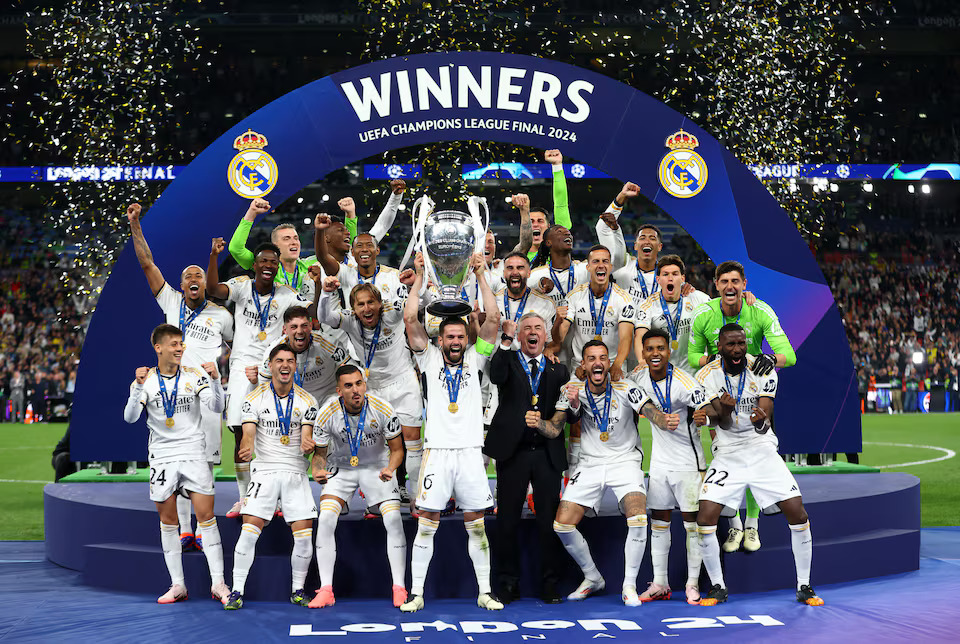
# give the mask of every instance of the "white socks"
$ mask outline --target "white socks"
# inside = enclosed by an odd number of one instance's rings
[[[250,523],[244,523],[237,541],[234,554],[233,583],[232,590],[243,594],[246,580],[250,569],[254,560],[256,544],[261,534],[261,529]]]
[[[741,519],[738,511],[733,517],[728,518],[729,524],[729,528],[742,530],[744,529],[744,525]]]
[[[467,533],[467,549],[475,570],[480,594],[491,593],[490,579],[490,554],[489,543],[485,532],[484,519],[482,517],[475,520],[463,523]]]
[[[203,545],[203,551],[207,561],[212,583],[213,586],[224,581],[224,564],[221,540],[215,516],[208,521],[198,523],[197,530],[202,537]]]
[[[803,524],[795,525],[789,525],[791,532],[791,544],[797,572],[797,586],[798,590],[803,585],[809,585],[812,559],[812,536],[809,521]]]
[[[574,525],[564,524],[554,521],[553,527],[568,553],[580,567],[586,579],[598,583],[602,578],[593,560],[586,542]]]
[[[662,586],[668,586],[668,559],[671,543],[670,522],[652,519],[650,523],[651,528],[650,537],[650,544],[651,560],[654,574],[653,583]]]
[[[439,525],[438,521],[427,519],[421,516],[418,520],[418,528],[411,555],[411,595],[423,595],[425,578],[433,554],[434,544],[434,537]]]
[[[745,517],[744,524],[745,528],[750,529],[748,528],[758,529],[759,519],[758,517]]]
[[[304,584],[312,558],[312,527],[299,530],[293,531],[294,544],[291,559],[292,579],[291,592],[304,589]]]
[[[181,495],[177,495],[176,500],[179,529],[180,533],[194,533],[191,518],[191,500]],[[199,527],[197,531],[199,532]]]
[[[631,516],[627,518],[628,530],[625,545],[625,565],[623,587],[636,587],[636,581],[642,561],[647,540],[647,514]],[[667,524],[667,535],[669,540],[669,524]],[[666,549],[669,551],[669,541]],[[664,576],[666,569],[664,565]]]
[[[380,510],[386,534],[387,555],[393,581],[393,585],[405,587],[406,557],[407,547],[401,519],[399,502],[394,499],[380,503]]]
[[[697,526],[702,557],[702,561],[706,568],[710,578],[712,585],[719,585],[725,588],[720,559],[720,548],[716,533],[717,526]]]
[[[245,496],[251,480],[250,467],[250,463],[243,462],[234,464],[239,496],[238,500],[242,503],[243,499]]]
[[[686,536],[686,550],[688,573],[686,585],[698,586],[702,561],[702,555],[698,538],[697,523],[684,521],[683,524]]]
[[[179,530],[177,525],[168,525],[160,522],[160,537],[166,565],[171,578],[171,585],[177,585],[178,584],[186,588],[184,578],[182,563],[181,547],[179,535]]]
[[[415,496],[419,493],[419,477],[423,452],[423,441],[419,439],[410,441],[405,440],[404,445],[406,450],[405,463],[405,467],[407,475],[407,480],[412,483],[410,493]]]
[[[320,587],[333,586],[333,574],[336,558],[336,551],[335,532],[341,509],[340,503],[332,499],[326,499],[320,502],[316,541],[316,554],[320,583]]]

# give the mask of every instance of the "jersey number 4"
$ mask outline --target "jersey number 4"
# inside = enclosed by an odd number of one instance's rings
[[[728,471],[718,471],[713,468],[709,468],[706,476],[704,480],[704,484],[715,484],[719,486],[723,486],[725,480],[728,476]],[[713,480],[713,477],[719,475],[723,475],[715,480]]]

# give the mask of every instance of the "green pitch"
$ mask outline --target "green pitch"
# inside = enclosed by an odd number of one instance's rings
[[[860,463],[875,466],[898,465],[882,471],[904,471],[919,477],[922,482],[922,521],[924,526],[960,525],[960,456],[922,464],[948,455],[945,451],[960,452],[960,414],[866,415],[863,419],[864,450]],[[44,482],[52,482],[51,452],[67,427],[62,424],[40,424],[28,425],[0,424],[0,514],[5,520],[0,526],[0,540],[43,540],[42,490]],[[233,474],[233,466],[230,455],[234,437],[225,431],[224,438],[227,456],[222,467],[224,474]],[[641,432],[647,452],[650,444],[649,426],[641,422]]]

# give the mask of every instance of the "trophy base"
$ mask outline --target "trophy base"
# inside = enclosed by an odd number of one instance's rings
[[[470,304],[461,300],[440,300],[431,303],[426,308],[427,312],[438,317],[466,317],[474,310]]]

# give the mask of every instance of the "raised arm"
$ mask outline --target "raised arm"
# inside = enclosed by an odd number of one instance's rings
[[[429,338],[423,326],[418,319],[419,307],[419,298],[412,295],[419,292],[424,276],[423,257],[418,253],[414,263],[416,274],[411,289],[411,296],[406,299],[403,317],[409,347],[416,352],[423,351],[428,346]]]
[[[322,213],[316,215],[314,222],[315,232],[315,251],[317,259],[328,276],[336,277],[339,272],[339,263],[329,252],[326,240],[326,230],[331,226],[331,219],[329,215]],[[340,199],[338,203],[342,203],[347,199],[352,203],[352,198]]]
[[[499,345],[499,350],[494,352],[489,363],[489,371],[488,375],[491,383],[498,385],[502,385],[506,384],[509,373],[509,361],[514,358],[514,354],[511,350],[512,344],[512,340],[515,336],[516,330],[516,323],[510,319],[504,319],[502,325],[502,334],[510,339],[502,339]]]
[[[530,216],[530,200],[528,195],[522,194],[512,195],[511,201],[513,206],[519,209],[521,219],[520,224],[520,235],[519,240],[512,252],[518,252],[526,254],[530,251],[533,242],[532,227]]]
[[[152,253],[144,237],[140,223],[141,206],[137,202],[128,206],[126,212],[131,229],[131,233],[137,258],[146,277],[152,293],[155,297],[162,288],[165,282],[164,277],[154,262]]]
[[[240,266],[246,270],[251,270],[254,260],[254,255],[246,246],[250,231],[257,217],[269,211],[271,206],[265,199],[257,198],[252,201],[229,242],[228,250]]]
[[[321,323],[334,328],[340,328],[342,321],[342,316],[339,304],[339,298],[335,298],[333,294],[335,290],[339,287],[339,280],[335,277],[326,277],[323,281],[322,285],[317,289],[315,303],[316,301],[318,319]]]
[[[140,367],[136,369],[135,377],[135,381],[131,386],[129,396],[124,409],[123,416],[126,423],[135,423],[139,418],[144,408],[142,400],[143,388],[149,369],[146,367]]]
[[[492,289],[486,280],[486,264],[482,253],[475,253],[471,260],[484,307],[485,319],[479,330],[479,337],[492,345],[495,341],[500,325],[500,315]]]
[[[572,225],[568,202],[567,189],[565,176],[563,168],[563,157],[558,149],[545,150],[545,160],[552,164],[553,182],[553,193],[554,223],[570,229]]]
[[[203,387],[198,391],[198,395],[201,401],[207,408],[216,413],[222,412],[225,408],[225,394],[222,387],[216,365],[212,362],[208,362],[201,365],[210,380],[209,386]]]
[[[370,234],[375,238],[378,243],[385,237],[395,220],[406,186],[405,182],[401,179],[395,179],[390,181],[391,193],[375,224],[370,230]]]
[[[223,283],[219,282],[218,267],[219,265],[218,258],[225,246],[223,238],[213,238],[212,245],[206,277],[206,292],[209,296],[223,300],[228,298],[229,294],[229,288]]]

